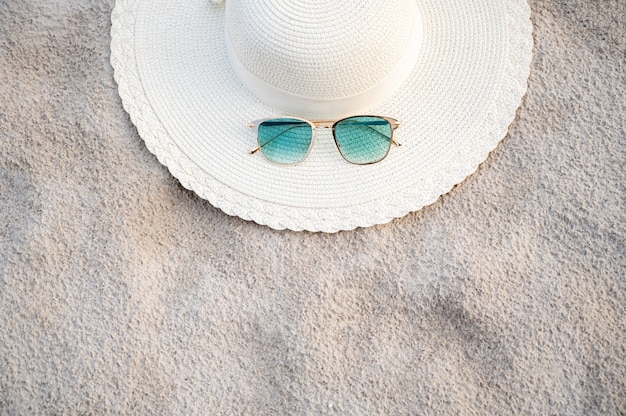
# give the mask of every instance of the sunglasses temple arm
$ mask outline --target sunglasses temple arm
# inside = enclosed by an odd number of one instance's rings
[[[265,143],[263,144],[265,145],[271,142],[285,133],[297,127],[295,126],[294,126],[280,133]],[[261,146],[257,146],[249,151],[249,154],[253,154],[257,152],[261,149]],[[250,124],[249,127],[252,128],[254,127],[254,124]],[[289,124],[287,123],[280,123],[283,124]]]
[[[249,154],[253,154],[260,150],[260,146],[257,146],[249,151]],[[252,122],[247,126],[252,129],[253,128],[256,126],[254,122]]]
[[[391,141],[391,143],[396,146],[398,147],[402,146],[402,144],[396,141],[392,134]],[[384,137],[388,137],[384,135],[377,130],[371,127],[369,124],[365,123],[363,123],[367,125],[366,126],[376,133],[383,136]],[[392,131],[396,129],[394,128],[397,128],[397,124],[393,129]]]

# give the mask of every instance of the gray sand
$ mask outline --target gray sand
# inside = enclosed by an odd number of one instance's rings
[[[280,232],[226,215],[183,188],[147,150],[118,97],[109,58],[111,0],[1,0],[0,9],[0,414],[525,414],[550,415],[624,414],[626,410],[626,115],[626,4],[621,0],[532,1],[535,47],[529,89],[508,136],[476,173],[431,206],[386,225],[335,234]]]

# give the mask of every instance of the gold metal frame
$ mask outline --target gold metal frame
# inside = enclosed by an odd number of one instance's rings
[[[375,117],[386,120],[391,125],[391,135],[390,140],[391,144],[399,147],[401,144],[395,140],[393,134],[396,129],[400,126],[400,122],[396,119],[390,117],[374,115],[355,115],[336,120],[327,120],[311,121],[297,117],[287,116],[268,117],[250,122],[248,126],[249,128],[254,129],[257,139],[257,146],[249,151],[251,155],[261,150],[261,144],[259,140],[258,129],[263,122],[279,118],[287,118],[305,122],[311,126],[312,132],[311,142],[308,151],[301,161],[291,164],[281,164],[272,161],[264,155],[268,161],[275,164],[284,166],[291,165],[296,165],[302,162],[307,158],[315,140],[317,129],[327,129],[332,128],[333,138],[340,154],[348,163],[361,165],[365,165],[380,162],[387,156],[388,152],[378,161],[361,164],[355,163],[347,160],[341,151],[335,135],[335,128],[337,124],[344,120],[356,117]]]

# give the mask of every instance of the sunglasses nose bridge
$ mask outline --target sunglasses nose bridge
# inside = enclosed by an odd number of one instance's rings
[[[334,123],[334,121],[330,120],[324,120],[320,121],[317,121],[313,123],[315,128],[318,129],[327,129],[332,127]]]

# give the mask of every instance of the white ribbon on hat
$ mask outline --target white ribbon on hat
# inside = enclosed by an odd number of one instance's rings
[[[338,118],[354,114],[374,106],[391,97],[394,93],[409,76],[416,64],[418,58],[423,36],[421,15],[415,3],[411,1],[411,12],[413,16],[413,25],[411,35],[403,54],[392,71],[371,87],[354,95],[337,98],[318,98],[299,95],[281,89],[264,81],[248,70],[243,64],[235,52],[226,25],[225,36],[226,47],[231,64],[238,78],[244,86],[263,102],[268,105],[286,113],[305,117],[328,118]],[[225,0],[212,0],[219,3]]]

